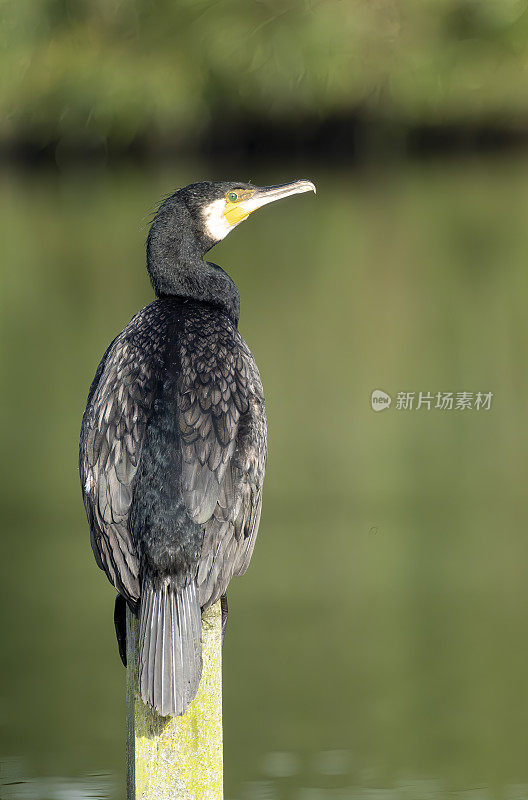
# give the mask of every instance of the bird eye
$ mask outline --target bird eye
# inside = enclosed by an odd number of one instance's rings
[[[232,191],[227,194],[227,199],[231,202],[237,202],[235,201],[239,198],[238,197],[237,193]]]

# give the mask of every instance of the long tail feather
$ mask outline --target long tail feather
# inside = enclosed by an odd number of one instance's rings
[[[141,594],[139,654],[139,690],[144,702],[157,710],[160,715],[178,716],[182,714],[197,693],[202,670],[201,627],[201,611],[194,582],[180,591],[167,582],[156,586],[148,580],[143,583]]]

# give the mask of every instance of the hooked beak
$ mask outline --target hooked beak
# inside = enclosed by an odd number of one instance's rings
[[[298,180],[291,183],[273,186],[257,188],[252,197],[240,204],[246,206],[249,212],[257,209],[266,204],[292,195],[309,191],[316,193],[316,187],[310,180]]]
[[[235,204],[224,212],[224,215],[230,224],[235,224],[246,218],[254,211],[267,204],[292,195],[309,191],[316,193],[316,187],[310,180],[298,180],[290,183],[265,187],[258,187],[251,196]]]

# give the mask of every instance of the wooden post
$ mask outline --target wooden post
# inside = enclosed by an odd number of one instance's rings
[[[221,681],[221,614],[220,601],[202,615],[203,672],[197,695],[183,716],[175,718],[159,716],[156,711],[145,705],[139,696],[137,686],[138,620],[127,610],[127,768],[127,800],[223,800],[222,686]]]

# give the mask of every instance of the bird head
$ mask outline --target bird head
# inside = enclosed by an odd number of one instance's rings
[[[264,187],[257,187],[247,183],[235,182],[204,182],[192,184],[180,190],[176,194],[185,204],[198,225],[203,227],[203,234],[214,243],[221,241],[226,235],[258,208],[280,199],[296,194],[316,190],[314,184],[308,180],[298,180],[289,183]]]
[[[271,202],[299,193],[317,190],[310,180],[298,180],[287,184],[261,187],[239,182],[202,182],[191,184],[177,191],[162,202],[151,225],[147,242],[147,269],[157,296],[174,295],[188,297],[213,303],[227,310],[234,319],[238,319],[239,296],[235,285],[229,276],[218,266],[204,260],[205,254],[254,211]]]

